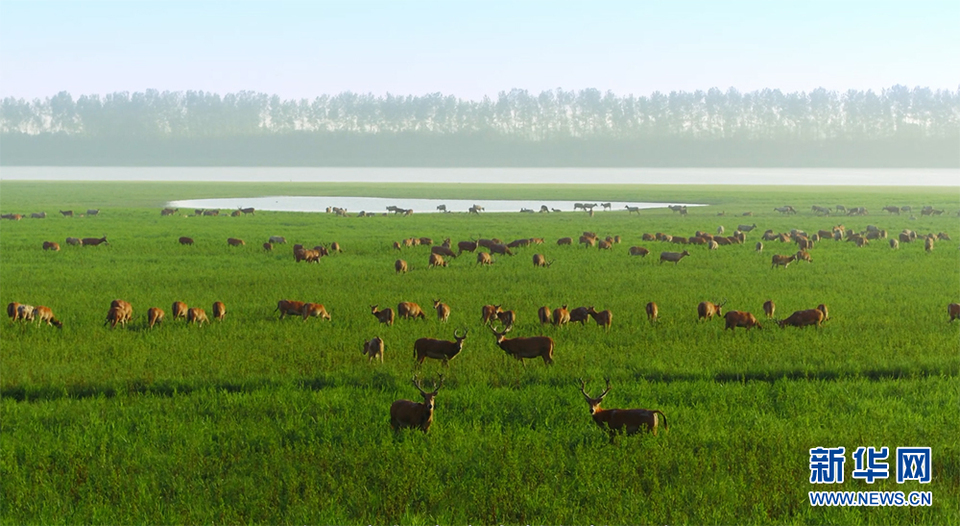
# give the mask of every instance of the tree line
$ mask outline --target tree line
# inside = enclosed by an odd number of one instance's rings
[[[732,89],[619,96],[594,89],[577,91],[551,90],[536,94],[517,89],[477,101],[437,93],[418,96],[380,96],[347,92],[296,100],[247,91],[222,95],[199,91],[151,91],[74,97],[65,91],[41,100],[5,98],[0,109],[0,137],[7,146],[0,161],[6,164],[36,164],[30,160],[41,154],[54,165],[99,156],[99,162],[145,164],[371,164],[480,165],[504,162],[514,165],[596,164],[623,165],[957,165],[956,144],[960,134],[960,92],[898,85],[877,93],[869,90],[791,92],[767,89],[745,93]],[[865,154],[879,158],[857,160]]]

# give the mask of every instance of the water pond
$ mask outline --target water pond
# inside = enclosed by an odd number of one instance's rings
[[[350,214],[362,211],[369,213],[387,213],[387,207],[397,207],[404,210],[410,209],[417,213],[436,213],[443,210],[437,207],[444,207],[449,212],[467,212],[474,205],[483,207],[483,212],[519,212],[523,210],[538,212],[544,207],[553,212],[558,211],[568,212],[575,210],[576,201],[487,200],[386,198],[372,197],[363,197],[285,196],[266,196],[249,198],[214,198],[171,201],[168,206],[186,210],[195,209],[234,209],[252,207],[258,210],[296,212],[324,212],[329,207],[345,208]],[[665,208],[669,205],[678,205],[683,203],[625,202],[610,202],[610,210],[625,211],[627,206],[643,209]],[[603,203],[596,203],[596,213],[604,211]],[[700,206],[692,203],[685,206]]]

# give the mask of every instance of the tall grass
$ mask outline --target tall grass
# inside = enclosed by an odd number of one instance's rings
[[[181,189],[166,185],[36,184],[3,182],[1,209],[23,213],[61,202],[78,209],[103,208],[100,217],[59,218],[0,223],[0,295],[3,300],[50,306],[64,323],[64,330],[4,323],[0,327],[1,518],[10,523],[759,523],[957,523],[960,488],[957,411],[958,329],[947,322],[946,305],[960,296],[956,241],[941,241],[931,254],[914,242],[894,251],[879,241],[859,249],[848,242],[821,241],[811,252],[814,261],[771,270],[770,254],[796,251],[771,241],[762,254],[752,250],[760,231],[877,225],[894,233],[906,228],[960,237],[956,217],[819,218],[808,211],[812,204],[848,204],[878,210],[889,203],[957,209],[956,195],[874,191],[828,195],[815,189],[706,192],[702,190],[628,187],[634,197],[712,203],[683,218],[664,209],[631,216],[623,212],[540,214],[442,215],[362,218],[262,212],[246,217],[159,217],[159,207]],[[897,485],[893,479],[870,485],[849,478],[841,490],[933,491],[933,508],[811,508],[806,493],[823,488],[808,483],[810,447],[932,446],[934,483]],[[547,242],[482,268],[466,253],[445,268],[428,269],[426,246],[393,251],[391,241],[413,236],[444,239],[545,237]],[[659,408],[666,413],[670,429],[655,436],[619,437],[614,444],[592,422],[575,380],[582,377],[593,392],[609,377],[613,388],[603,406]],[[831,318],[822,328],[782,329],[762,318],[763,330],[725,332],[722,320],[696,321],[697,302],[726,300],[725,308],[761,313],[766,299],[775,300],[779,317],[826,302]],[[520,320],[509,336],[549,335],[556,343],[554,367],[508,359],[480,321],[480,306],[490,303],[517,311]],[[639,240],[644,231],[688,235],[742,222],[759,225],[746,244],[710,251],[698,246],[678,265],[656,263],[656,254],[679,246]],[[393,434],[388,425],[389,404],[399,398],[419,398],[409,379],[417,372],[428,379],[445,374],[431,432]],[[454,309],[449,322],[398,320],[392,328],[378,324],[368,305],[415,301],[427,310],[438,297]],[[563,305],[611,309],[615,319],[609,332],[595,326],[540,327],[536,309]],[[469,330],[463,353],[444,368],[434,361],[416,368],[412,346],[417,337],[452,338],[455,329]],[[345,250],[313,264],[295,263],[289,244],[266,253],[259,247],[271,234],[310,246],[337,240]],[[199,328],[168,318],[175,299],[208,310],[215,300],[227,304],[227,320]],[[276,319],[279,299],[323,302],[333,320]],[[554,244],[585,229],[625,238],[610,252]],[[136,319],[125,329],[102,327],[109,303],[117,297],[133,303]],[[105,234],[111,245],[43,252],[41,241]],[[264,185],[186,186],[184,194],[223,196],[263,191]],[[419,187],[420,196],[487,197],[505,189]],[[362,341],[380,335],[387,345],[384,365],[370,364],[360,353]],[[613,189],[548,187],[537,198],[564,198],[578,191],[602,200]],[[378,193],[384,189],[298,185],[288,191]],[[144,314],[151,305],[168,311],[164,325],[148,331]],[[646,301],[657,301],[663,319],[652,327],[642,311]],[[648,258],[629,257],[625,250],[636,243],[652,249]],[[546,270],[532,267],[535,251],[555,262]],[[392,264],[399,257],[411,263],[411,272],[397,276]],[[802,212],[785,218],[771,209],[786,203]],[[243,237],[247,247],[227,247],[226,237]],[[195,238],[195,246],[178,245],[181,234]],[[732,215],[752,208],[752,219]]]

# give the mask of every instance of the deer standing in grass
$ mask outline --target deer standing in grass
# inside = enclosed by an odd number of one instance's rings
[[[391,425],[395,432],[405,428],[417,428],[426,433],[432,424],[435,405],[434,399],[443,383],[443,377],[439,374],[439,381],[432,392],[425,392],[422,388],[419,380],[414,376],[412,382],[423,398],[424,402],[420,403],[404,399],[395,401],[390,407]]]

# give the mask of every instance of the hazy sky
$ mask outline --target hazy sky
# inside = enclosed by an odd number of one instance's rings
[[[65,89],[73,95],[154,89],[162,91],[202,90],[222,93],[250,90],[297,98],[350,91],[383,95],[441,93],[476,99],[514,88],[531,90],[595,88],[620,95],[731,87],[746,91],[770,87],[787,91],[881,89],[897,84],[956,90],[960,84],[960,1],[783,1],[506,1],[381,1],[291,2],[133,1],[125,2],[0,0],[0,96],[45,98]]]

